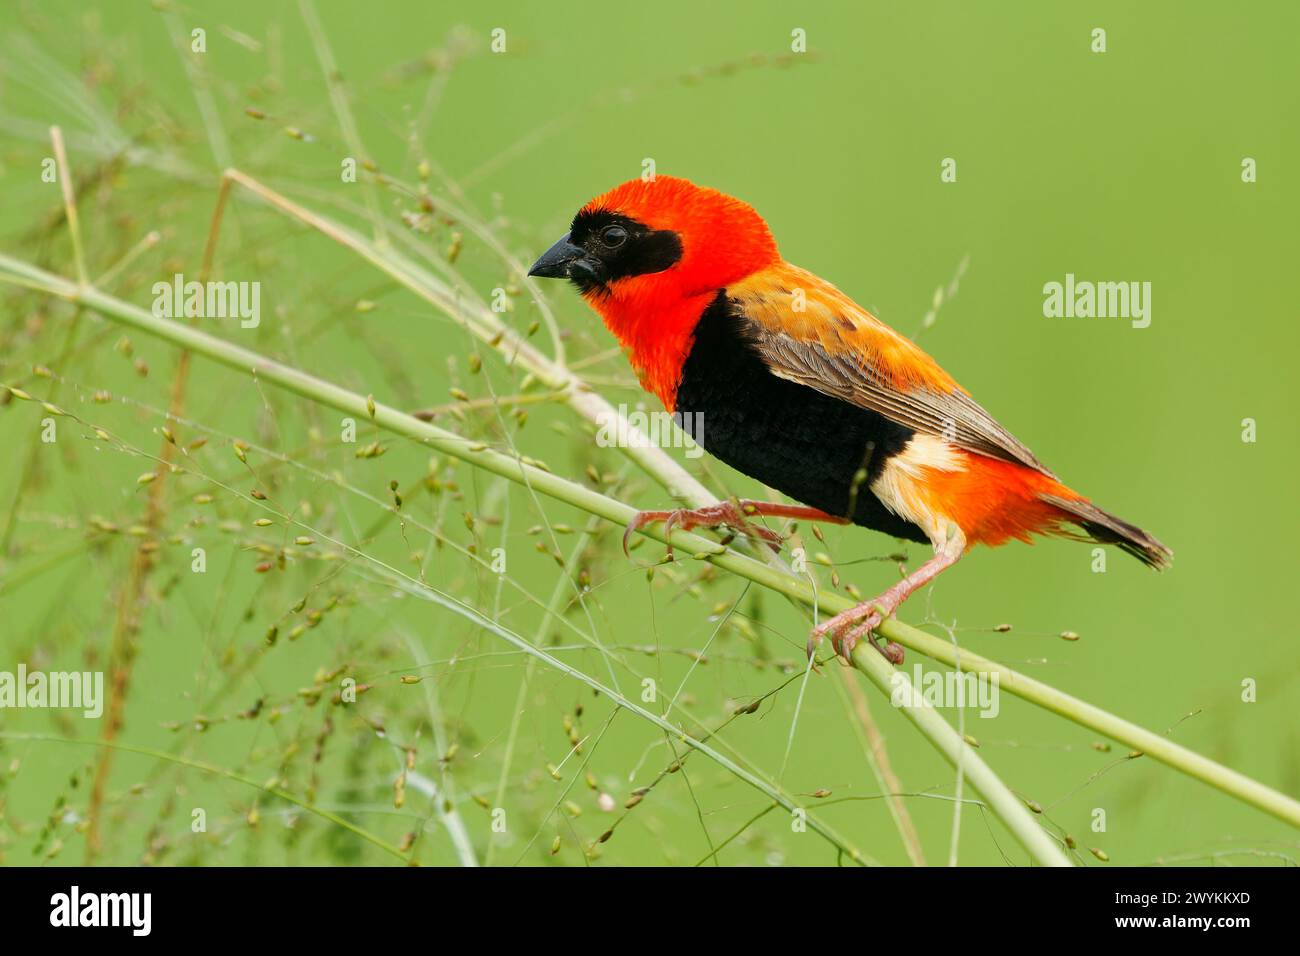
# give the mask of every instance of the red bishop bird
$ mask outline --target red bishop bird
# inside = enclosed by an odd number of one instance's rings
[[[997,545],[1042,533],[1116,545],[1156,570],[1169,566],[1173,553],[1149,533],[1110,514],[1066,486],[926,353],[819,276],[784,261],[765,221],[747,203],[684,179],[662,176],[625,182],[581,207],[566,234],[536,262],[529,275],[569,279],[626,349],[644,387],[659,397],[668,411],[702,424],[701,443],[711,455],[802,504],[733,501],[702,509],[640,512],[628,531],[660,518],[686,528],[725,525],[772,539],[772,532],[750,526],[747,518],[765,515],[854,524],[934,547],[934,556],[882,594],[819,625],[809,642],[830,635],[837,650],[846,656],[908,597],[978,544]],[[902,659],[900,647],[875,645],[892,660]]]

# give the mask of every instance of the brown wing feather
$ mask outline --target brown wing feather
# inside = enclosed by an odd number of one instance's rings
[[[968,451],[1021,464],[1055,478],[1032,453],[965,392],[935,361],[907,338],[889,328],[833,286],[806,271],[782,262],[726,289],[743,334],[774,374],[878,413],[914,430],[937,435]]]

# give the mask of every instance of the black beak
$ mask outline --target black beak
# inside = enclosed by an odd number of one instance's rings
[[[584,256],[585,250],[569,242],[571,234],[567,233],[541,256],[527,274],[532,277],[563,278],[568,277],[570,264]]]

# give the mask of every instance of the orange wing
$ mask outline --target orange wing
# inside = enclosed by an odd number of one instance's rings
[[[831,284],[805,270],[783,262],[752,275],[725,290],[746,336],[773,374],[878,413],[909,428],[941,437],[957,447],[979,454],[1024,465],[1050,477],[1054,476],[930,357],[909,339],[885,325]]]

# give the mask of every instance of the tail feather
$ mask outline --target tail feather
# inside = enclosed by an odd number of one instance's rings
[[[1053,494],[1044,493],[1039,495],[1041,500],[1065,513],[1066,519],[1080,527],[1090,538],[1101,543],[1114,544],[1156,570],[1164,570],[1172,565],[1173,552],[1149,533],[1104,511],[1086,499],[1065,497]]]

